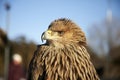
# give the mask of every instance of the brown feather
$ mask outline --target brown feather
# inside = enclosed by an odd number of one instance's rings
[[[55,32],[64,31],[64,34],[60,35],[57,35],[61,37],[62,35],[62,39],[61,39],[57,41],[47,41],[47,43],[42,45],[38,47],[37,51],[35,52],[30,64],[29,69],[29,71],[28,80],[99,80],[99,78],[97,74],[93,65],[90,60],[90,57],[84,45],[82,44],[86,44],[86,40],[85,35],[79,27],[74,23],[70,20],[66,19],[58,19],[51,23],[48,29]],[[58,45],[56,46],[54,46],[50,44]]]

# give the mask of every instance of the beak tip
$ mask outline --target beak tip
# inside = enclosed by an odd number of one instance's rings
[[[46,32],[43,32],[41,36],[41,41],[44,42],[44,33]]]

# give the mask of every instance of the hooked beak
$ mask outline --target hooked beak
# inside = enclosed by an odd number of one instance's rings
[[[45,32],[43,32],[41,36],[41,41],[43,42],[45,39],[45,35],[44,37]]]
[[[46,30],[48,31],[43,32],[41,36],[42,43],[44,40],[48,40],[52,37],[51,36],[52,31],[50,30]]]

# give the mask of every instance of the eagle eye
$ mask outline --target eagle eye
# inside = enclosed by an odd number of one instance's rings
[[[59,34],[62,35],[64,34],[64,31],[58,31]]]

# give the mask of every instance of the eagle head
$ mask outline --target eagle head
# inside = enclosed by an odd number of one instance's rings
[[[72,43],[70,42],[75,43],[85,43],[86,45],[86,38],[84,33],[80,28],[80,27],[75,24],[75,23],[70,20],[65,18],[61,18],[61,19],[54,20],[49,26],[47,30],[48,31],[43,32],[42,36],[41,37],[42,41],[45,40],[47,40],[45,41],[49,44],[54,44],[52,43],[57,44],[55,43],[63,44]]]

